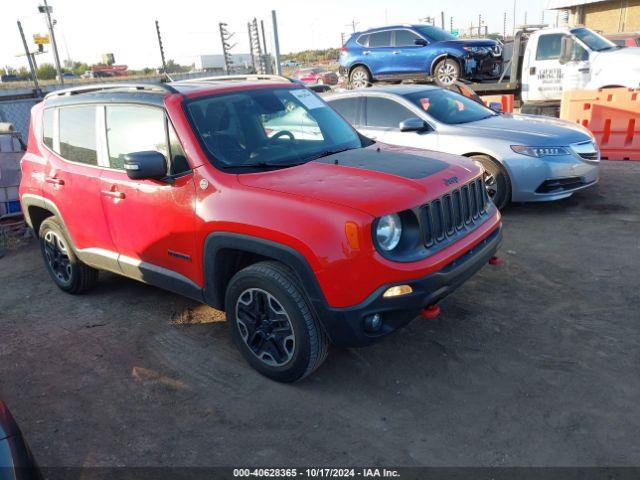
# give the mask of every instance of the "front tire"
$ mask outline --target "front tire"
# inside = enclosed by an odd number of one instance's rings
[[[280,382],[294,382],[307,376],[320,366],[326,357],[328,350],[328,338],[315,316],[312,309],[295,276],[287,267],[277,262],[265,261],[250,266],[237,273],[230,281],[225,296],[225,308],[231,334],[234,342],[250,365],[263,375]]]
[[[71,294],[79,294],[87,291],[94,287],[98,279],[98,271],[80,261],[73,250],[63,226],[53,217],[49,217],[42,222],[39,231],[40,246],[46,267],[52,279],[61,290]]]
[[[445,88],[449,87],[459,80],[460,76],[460,67],[457,61],[451,58],[444,58],[437,63],[434,69],[434,78],[437,85]]]
[[[350,85],[352,89],[362,88],[366,88],[372,84],[372,79],[370,74],[367,68],[363,66],[357,66],[350,72],[349,79]]]
[[[501,210],[505,208],[511,200],[512,190],[510,179],[507,172],[501,164],[487,155],[475,155],[471,157],[485,169],[485,173],[484,178],[487,191],[497,208]]]

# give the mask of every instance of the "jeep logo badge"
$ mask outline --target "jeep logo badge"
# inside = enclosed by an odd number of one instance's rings
[[[448,186],[452,184],[457,184],[458,182],[458,178],[455,176],[447,178],[445,178],[444,181],[445,186]]]

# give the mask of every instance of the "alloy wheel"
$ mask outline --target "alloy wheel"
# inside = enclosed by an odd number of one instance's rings
[[[437,77],[440,83],[444,85],[451,85],[456,81],[457,77],[457,71],[454,65],[448,62],[444,62],[438,69],[437,73]]]
[[[288,314],[280,302],[272,295],[264,290],[257,288],[251,288],[244,291],[238,298],[236,305],[236,320],[239,333],[251,352],[259,359],[267,365],[277,367],[284,365],[292,359],[295,349],[295,337],[292,324]]]
[[[70,282],[72,275],[72,265],[68,254],[68,250],[65,241],[55,232],[50,230],[46,232],[44,239],[44,250],[47,263],[52,272],[59,281],[65,284]]]
[[[369,82],[368,77],[366,72],[362,70],[357,70],[352,73],[351,78],[351,83],[353,88],[366,88]]]

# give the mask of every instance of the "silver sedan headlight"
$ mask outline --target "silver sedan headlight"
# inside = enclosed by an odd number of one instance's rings
[[[390,214],[382,217],[378,220],[375,232],[376,242],[381,249],[388,252],[394,249],[399,244],[402,233],[402,223],[399,214]]]
[[[518,145],[511,145],[511,149],[516,153],[532,157],[541,158],[539,157],[556,156],[569,155],[570,153],[568,149],[564,147],[538,147]]]

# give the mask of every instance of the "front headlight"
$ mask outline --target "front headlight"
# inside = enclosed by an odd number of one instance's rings
[[[536,147],[517,145],[512,145],[511,148],[514,152],[520,154],[538,158],[542,157],[551,156],[558,156],[571,154],[566,147]]]
[[[375,232],[377,244],[382,249],[387,252],[392,250],[399,244],[402,233],[402,223],[399,214],[390,214],[382,217],[378,220]]]

